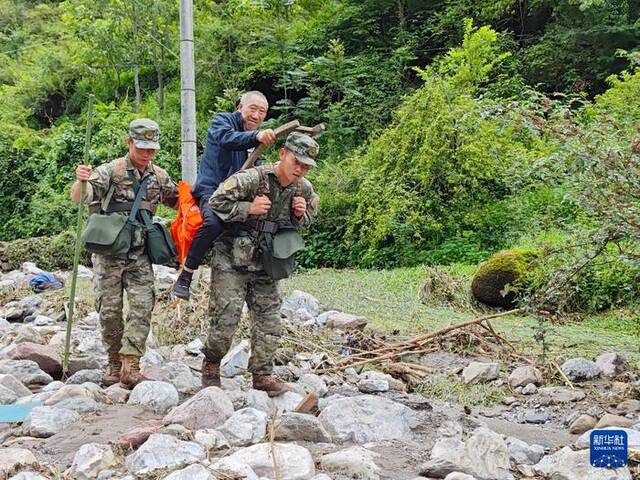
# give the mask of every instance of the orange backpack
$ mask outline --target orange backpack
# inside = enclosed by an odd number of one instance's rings
[[[194,198],[191,193],[191,185],[183,181],[179,181],[178,186],[178,199],[177,214],[175,220],[170,224],[170,229],[176,248],[178,259],[182,265],[188,253],[192,241],[203,222],[199,208]]]

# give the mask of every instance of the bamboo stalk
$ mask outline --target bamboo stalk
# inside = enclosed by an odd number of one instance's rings
[[[81,247],[81,240],[80,238],[83,225],[84,204],[84,200],[86,189],[86,182],[80,181],[80,200],[78,204],[76,235],[76,239],[70,290],[65,341],[62,370],[63,370],[63,378],[67,377],[71,335],[75,303],[76,290],[79,259]],[[91,136],[94,98],[92,94],[88,100],[84,155],[84,165],[88,164]]]

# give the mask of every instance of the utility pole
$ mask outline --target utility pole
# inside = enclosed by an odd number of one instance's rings
[[[194,184],[196,177],[196,163],[197,143],[195,89],[194,47],[193,24],[193,0],[180,0],[180,54],[181,76],[181,130],[182,152],[182,180]]]

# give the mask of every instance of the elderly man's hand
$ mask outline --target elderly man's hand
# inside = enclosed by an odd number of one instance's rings
[[[91,165],[78,165],[76,169],[76,179],[80,181],[86,181],[90,178],[92,171],[92,169]]]
[[[256,139],[257,137],[258,143],[259,142],[268,146],[269,146],[273,145],[276,141],[276,135],[273,129],[267,129],[259,132],[258,133]]]
[[[249,208],[249,215],[262,215],[267,214],[271,206],[271,202],[267,196],[261,195],[255,198],[251,204]]]
[[[295,196],[293,199],[293,204],[292,204],[295,217],[300,218],[305,214],[307,208],[307,204],[305,198],[300,196]]]

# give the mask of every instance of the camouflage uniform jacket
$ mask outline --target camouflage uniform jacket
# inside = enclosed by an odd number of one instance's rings
[[[146,194],[143,198],[151,207],[153,214],[158,204],[161,203],[171,208],[176,208],[178,199],[178,191],[176,185],[165,170],[150,162],[145,170],[141,175],[138,169],[133,166],[128,155],[97,167],[92,172],[87,184],[85,201],[89,204],[90,211],[95,212],[100,211],[101,203],[107,195],[113,184],[113,190],[109,205],[121,203],[133,202],[135,198],[134,186],[128,172],[132,171],[133,175],[140,181],[150,175],[147,185]],[[141,229],[136,229],[133,240],[132,249],[138,249],[144,246],[144,236]],[[112,214],[128,215],[127,211]]]
[[[220,185],[209,200],[210,207],[224,222],[243,223],[252,219],[259,219],[277,223],[280,228],[297,228],[310,226],[317,213],[319,197],[314,191],[312,184],[307,180],[303,178],[301,182],[282,187],[275,173],[273,165],[265,165],[238,172],[230,177]],[[240,229],[231,225],[225,225],[225,231],[214,245],[213,266],[226,271],[238,270],[233,266],[232,257],[233,239],[238,236]],[[248,213],[252,201],[259,195],[264,195],[268,196],[272,204],[268,213],[259,218]],[[299,219],[293,214],[292,203],[294,196],[301,196],[305,198],[307,205],[306,213]],[[261,260],[256,253],[251,264],[242,269],[248,271],[259,271],[263,269]],[[255,248],[257,245],[257,238],[254,233],[253,238]]]

